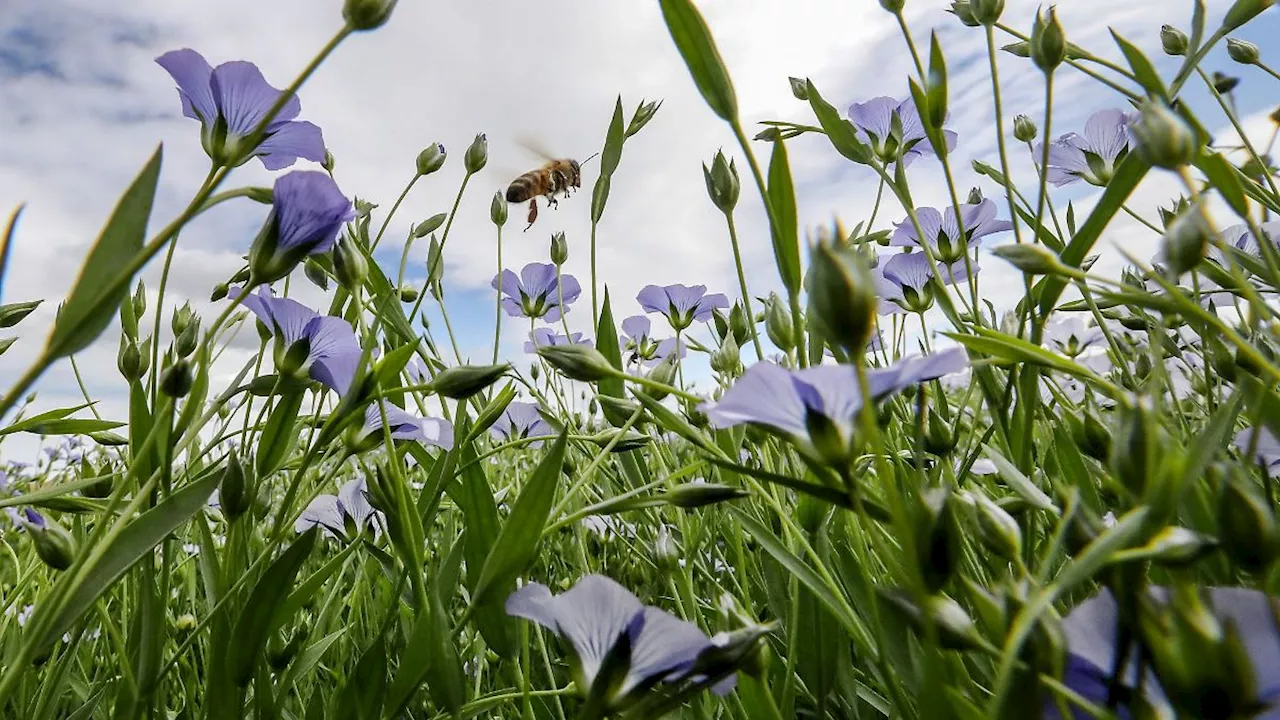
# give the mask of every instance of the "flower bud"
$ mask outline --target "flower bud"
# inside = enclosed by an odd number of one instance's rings
[[[491,202],[490,209],[490,214],[491,222],[496,226],[500,228],[504,226],[507,221],[509,212],[508,204],[502,192],[496,192]]]
[[[991,253],[1007,261],[1026,275],[1045,275],[1058,273],[1063,267],[1056,254],[1051,250],[1041,245],[1029,243],[1015,243],[993,247]]]
[[[185,359],[177,359],[170,367],[166,369],[161,377],[160,386],[161,391],[171,398],[180,398],[185,396],[190,390],[193,384],[193,377],[190,363]]]
[[[789,77],[790,90],[795,98],[803,102],[809,102],[809,95],[807,89],[807,81],[801,78]]]
[[[724,502],[749,496],[749,492],[744,489],[720,484],[700,482],[692,482],[679,485],[665,492],[663,496],[670,505],[687,509]]]
[[[411,285],[406,284],[398,288],[398,294],[401,302],[408,303],[414,302],[419,296],[419,290]]]
[[[240,460],[235,450],[231,449],[220,483],[219,502],[223,515],[230,521],[234,521],[249,510],[256,495],[256,484]]]
[[[874,281],[861,256],[854,252],[825,243],[819,243],[811,252],[811,299],[814,314],[830,341],[852,356],[859,356],[865,352],[873,328],[878,302]]]
[[[313,257],[309,257],[303,261],[303,271],[308,280],[321,289],[327,291],[329,284],[329,277],[323,266]]]
[[[179,357],[186,358],[191,356],[197,348],[199,341],[199,327],[198,317],[196,322],[187,326],[183,332],[175,339],[174,346],[174,350]]]
[[[1105,462],[1110,456],[1112,440],[1110,431],[1091,413],[1086,413],[1081,417],[1068,415],[1067,420],[1073,441],[1083,453],[1095,459]]]
[[[31,537],[37,554],[48,567],[60,571],[69,568],[75,554],[75,543],[68,531],[55,521],[49,520],[39,513],[29,507],[24,509],[19,517],[21,524]]]
[[[132,301],[134,317],[140,318],[145,315],[147,306],[147,296],[144,281],[140,278],[136,286]]]
[[[414,239],[419,239],[427,236],[442,226],[445,222],[447,218],[447,213],[439,213],[420,223],[414,228],[413,233]]]
[[[901,12],[905,4],[905,0],[879,0],[881,7],[891,13],[897,14]]]
[[[509,364],[504,363],[496,365],[478,366],[465,365],[448,368],[440,372],[431,383],[431,387],[440,395],[454,400],[465,399],[487,388],[503,376],[510,368]]]
[[[464,168],[468,174],[473,174],[483,169],[487,162],[488,154],[487,139],[484,133],[476,135],[472,143],[466,150],[464,156]]]
[[[1166,24],[1161,27],[1160,35],[1163,51],[1170,56],[1184,56],[1188,50],[1189,44],[1188,36],[1180,30],[1170,25]]]
[[[709,196],[717,208],[724,213],[730,213],[735,207],[739,197],[740,187],[736,166],[732,160],[727,160],[722,151],[718,151],[710,169],[703,165],[705,183]]]
[[[1218,536],[1227,555],[1237,565],[1248,572],[1263,573],[1272,563],[1276,555],[1277,543],[1277,533],[1275,516],[1270,504],[1253,489],[1246,475],[1233,465],[1211,467],[1215,474],[1224,475],[1218,499]]]
[[[334,273],[340,285],[350,291],[354,291],[363,286],[369,272],[368,262],[362,249],[357,245],[358,241],[349,234],[343,233],[338,239],[333,252],[333,261]]]
[[[924,449],[930,453],[942,457],[950,455],[956,448],[958,444],[958,437],[936,412],[929,412],[924,438]]]
[[[594,382],[614,376],[618,372],[601,353],[589,345],[568,345],[540,346],[536,352],[563,375],[573,380],[588,382]]]
[[[776,292],[772,292],[766,302],[765,325],[767,334],[772,343],[784,352],[788,352],[795,347],[795,335],[791,315]]]
[[[625,137],[631,137],[640,131],[652,118],[661,105],[663,101],[642,101],[637,107],[625,132]]]
[[[984,544],[995,553],[1006,560],[1013,560],[1019,556],[1022,546],[1022,537],[1020,528],[1016,520],[1005,510],[987,497],[984,493],[974,492],[974,496],[977,501],[977,514],[980,536]]]
[[[969,2],[973,18],[980,24],[986,26],[991,26],[997,23],[1004,9],[1005,4],[1004,0],[971,0]]]
[[[174,311],[171,318],[171,330],[175,336],[181,335],[193,321],[197,319],[193,310],[188,301],[182,306]]]
[[[974,649],[980,645],[981,638],[971,618],[957,602],[943,593],[932,595],[927,598],[923,607],[917,605],[906,591],[899,589],[886,589],[882,586],[876,586],[875,591],[887,602],[886,607],[898,613],[900,617],[918,633],[923,633],[926,621],[932,622],[938,634],[939,645],[945,649],[962,650]]]
[[[678,368],[678,353],[671,353],[650,371],[648,378],[653,381],[669,386],[675,381]],[[646,388],[644,392],[651,397],[657,400],[663,400],[667,395],[667,391]]]
[[[550,255],[552,262],[558,266],[562,266],[568,260],[568,247],[564,232],[557,232],[552,235],[550,246]]]
[[[931,593],[939,592],[950,580],[958,567],[963,556],[962,537],[955,510],[955,502],[949,490],[944,487],[936,487],[920,492],[917,497],[918,505],[915,525],[917,536],[915,546],[918,565],[927,590]]]
[[[15,303],[0,305],[0,328],[7,328],[12,327],[29,315],[33,311],[43,302],[42,300],[30,301],[32,302]]]
[[[1024,143],[1032,142],[1038,136],[1038,129],[1034,122],[1027,116],[1019,114],[1015,117],[1013,126],[1014,128],[1014,135],[1017,140]]]
[[[210,297],[210,302],[218,302],[227,297],[229,293],[229,285],[226,283],[219,283],[215,285]]]
[[[740,365],[740,348],[732,333],[729,333],[716,351],[712,352],[709,361],[712,370],[719,373],[729,375],[736,375]]]
[[[332,175],[334,169],[336,165],[336,159],[330,150],[326,149],[323,161],[322,160],[321,165],[324,170]]]
[[[1110,459],[1111,470],[1115,477],[1136,496],[1142,495],[1157,466],[1157,454],[1160,450],[1156,443],[1152,403],[1148,398],[1140,396],[1126,396],[1119,398],[1117,405],[1117,424]]]
[[[1191,161],[1197,150],[1197,139],[1194,131],[1161,101],[1148,101],[1142,105],[1140,117],[1130,122],[1130,128],[1137,150],[1141,157],[1153,166],[1168,169],[1175,169]]]
[[[1176,277],[1196,268],[1204,258],[1208,250],[1212,233],[1199,203],[1195,203],[1175,219],[1166,230],[1163,239],[1161,253],[1169,271]]]
[[[358,31],[365,31],[378,28],[387,21],[399,0],[344,0],[343,16],[349,27]]]
[[[972,27],[980,27],[981,25],[973,14],[972,3],[968,0],[954,0],[951,5],[951,13],[955,15],[965,26]]]
[[[1030,57],[1042,71],[1049,73],[1056,69],[1066,58],[1067,46],[1064,30],[1056,15],[1056,9],[1050,5],[1047,11],[1043,10],[1038,12],[1033,24],[1030,40]]]
[[[660,569],[667,571],[673,570],[677,567],[680,556],[679,546],[671,535],[665,524],[659,527],[653,544],[652,553],[655,565]]]
[[[423,176],[431,174],[437,171],[444,165],[447,155],[445,148],[441,143],[434,143],[423,150],[419,153],[416,159],[416,169],[419,176]]]
[[[141,352],[136,344],[122,335],[117,360],[118,368],[122,376],[131,383],[139,380],[145,375],[149,361]]]

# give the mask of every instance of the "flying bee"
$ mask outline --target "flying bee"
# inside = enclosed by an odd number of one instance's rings
[[[526,232],[536,220],[538,213],[537,201],[539,197],[544,197],[550,207],[556,207],[558,203],[557,196],[567,198],[571,192],[581,188],[581,165],[596,157],[597,153],[589,157],[581,163],[573,159],[564,158],[558,159],[551,158],[545,153],[534,148],[528,148],[547,160],[543,166],[518,176],[507,188],[505,198],[509,203],[518,203],[529,202]]]

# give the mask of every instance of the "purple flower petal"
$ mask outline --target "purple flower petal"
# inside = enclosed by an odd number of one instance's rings
[[[495,276],[490,286],[495,289],[499,289],[502,293],[515,300],[518,301],[520,297],[521,291],[520,281],[518,277],[513,271],[504,269],[500,274]]]
[[[351,384],[354,380],[357,368],[362,355],[362,349],[357,348],[340,348],[332,354],[314,361],[310,368],[310,377],[336,392],[340,396],[345,396]]]
[[[259,156],[266,170],[279,170],[293,165],[298,157],[315,162],[324,162],[326,150],[321,129],[315,124],[304,121],[290,121],[274,127],[270,134],[259,144],[254,154]]]
[[[727,296],[721,293],[706,294],[697,304],[693,316],[694,320],[701,322],[705,322],[712,319],[714,309],[728,309],[730,306]]]
[[[706,285],[687,286],[680,284],[674,284],[664,288],[670,304],[679,314],[687,314],[699,307],[700,301],[706,293]]]
[[[637,301],[646,312],[665,314],[669,311],[671,302],[665,289],[656,285],[645,285],[637,295]]]
[[[355,218],[354,208],[329,175],[321,171],[293,171],[279,177],[274,184],[273,196],[278,232],[277,246],[281,251],[304,247],[311,254],[328,252],[333,247],[340,227]]]
[[[176,83],[182,103],[184,116],[198,120],[203,124],[212,124],[218,118],[218,110],[211,87],[212,66],[196,51],[185,48],[165,53],[157,58],[156,62],[167,71]]]
[[[854,103],[849,107],[848,114],[854,125],[882,140],[888,136],[891,130],[892,114],[898,108],[899,103],[896,99],[885,96],[879,96],[862,103]]]
[[[937,209],[929,207],[916,208],[916,215],[925,238],[932,246],[936,246],[936,240],[942,229],[943,220],[942,215]],[[890,246],[921,246],[921,241],[916,232],[914,225],[909,217],[902,222],[895,225],[895,230],[890,239]]]
[[[532,299],[551,297],[555,296],[554,291],[556,279],[556,266],[551,263],[528,263],[521,271],[521,285],[524,292]]]
[[[345,515],[353,520],[357,529],[362,529],[374,515],[375,511],[368,501],[367,496],[367,486],[364,478],[358,478],[345,484],[339,489],[338,496],[339,503]]]
[[[724,394],[719,401],[703,403],[698,409],[706,414],[713,427],[724,428],[746,422],[765,425],[797,437],[807,437],[806,407],[789,371],[768,361],[752,365]]]
[[[918,292],[924,288],[933,277],[927,256],[922,252],[896,254],[884,264],[883,275],[884,279],[895,284],[901,288],[911,288]]]
[[[226,120],[228,134],[241,137],[249,135],[266,116],[282,92],[269,84],[255,64],[243,61],[234,61],[221,64],[212,71],[210,82],[212,93],[221,115]],[[300,112],[300,102],[295,95],[287,102],[272,120],[272,124],[293,120]]]
[[[524,317],[524,313],[523,308],[519,301],[510,297],[503,297],[500,302],[502,308],[510,317]]]
[[[567,274],[562,274],[559,281],[560,293],[560,297],[552,296],[558,303],[561,302],[566,306],[576,300],[581,294],[582,290],[579,282],[573,275]]]
[[[793,377],[811,387],[820,399],[820,404],[808,403],[810,407],[841,425],[849,425],[854,417],[861,409],[863,404],[856,371],[851,365],[819,365],[810,368],[794,371]]]
[[[1129,115],[1117,109],[1104,109],[1093,114],[1086,122],[1084,130],[1084,137],[1088,144],[1088,149],[1110,163],[1129,146],[1130,138],[1128,127]]]
[[[322,494],[313,499],[295,522],[295,531],[300,534],[319,524],[329,536],[340,537],[345,533],[345,520],[338,497],[334,495]]]
[[[359,342],[351,325],[343,318],[325,315],[315,317],[306,324],[304,333],[310,342],[308,357],[312,360],[322,359],[339,353],[360,350]]]
[[[623,697],[639,685],[651,679],[676,680],[682,677],[700,653],[710,645],[708,637],[694,624],[677,618],[658,608],[646,606],[643,610],[643,624],[632,641],[631,666],[619,693]]]
[[[651,322],[649,318],[643,315],[635,315],[622,320],[621,327],[627,338],[637,341],[648,338],[651,331]]]

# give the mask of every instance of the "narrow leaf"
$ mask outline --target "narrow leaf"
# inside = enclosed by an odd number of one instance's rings
[[[232,636],[236,639],[229,646],[228,668],[232,677],[239,686],[244,687],[252,677],[255,666],[264,649],[272,627],[275,623],[279,605],[288,595],[295,577],[313,548],[319,531],[315,526],[301,535],[266,569],[254,588],[237,621]]]
[[[784,286],[792,294],[799,292],[801,281],[796,199],[784,140],[774,141],[768,173],[768,188],[769,204],[774,216],[775,223],[772,234],[772,238],[775,260]]]
[[[712,36],[701,15],[691,0],[660,0],[660,4],[667,27],[702,96],[714,112],[724,121],[735,122],[738,114],[737,100],[729,75],[719,54]]]

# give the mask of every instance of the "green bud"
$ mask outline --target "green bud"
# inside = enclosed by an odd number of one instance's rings
[[[193,382],[193,377],[190,364],[186,359],[177,359],[170,367],[166,369],[161,377],[160,386],[161,391],[171,398],[180,398],[185,396],[191,389]]]
[[[419,153],[416,159],[416,171],[419,176],[423,176],[431,174],[439,170],[445,163],[447,155],[445,148],[441,143],[434,143]]]
[[[358,31],[365,31],[378,28],[387,21],[399,0],[344,0],[343,16],[349,27]]]
[[[982,493],[975,491],[973,495],[977,502],[977,514],[980,536],[984,544],[999,556],[1007,560],[1013,560],[1020,556],[1022,545],[1021,529],[1016,520],[1005,510]]]
[[[956,16],[965,26],[972,27],[980,27],[981,24],[974,15],[971,0],[954,0],[951,4],[951,8],[950,12]]]
[[[1116,411],[1117,417],[1116,430],[1110,458],[1111,470],[1115,477],[1136,496],[1142,496],[1151,478],[1156,472],[1159,449],[1156,440],[1154,409],[1151,401],[1147,397],[1129,395],[1119,398]]]
[[[982,25],[987,26],[992,26],[997,23],[1004,9],[1005,0],[969,0],[972,15],[975,20]]]
[[[924,440],[924,449],[930,453],[942,457],[950,455],[956,448],[958,444],[958,437],[936,412],[928,412],[928,416]]]
[[[25,318],[41,304],[44,300],[38,300],[29,302],[0,305],[0,328],[7,328],[12,327]]]
[[[1260,53],[1258,46],[1250,42],[1236,38],[1228,38],[1227,43],[1227,47],[1228,53],[1231,59],[1238,63],[1246,65],[1254,65],[1259,63]]]
[[[563,232],[557,232],[552,235],[550,245],[550,255],[552,262],[558,266],[562,266],[568,260],[568,250],[567,241]]]
[[[678,369],[678,353],[672,353],[665,358],[649,372],[648,379],[670,387],[675,381]],[[645,388],[644,393],[656,400],[663,400],[669,394],[664,390]]]
[[[567,345],[541,346],[536,352],[563,375],[573,380],[588,382],[594,382],[614,376],[618,372],[601,353],[589,345]]]
[[[614,427],[622,427],[640,407],[639,403],[632,400],[604,395],[597,395],[593,399],[597,401],[605,419]]]
[[[1068,415],[1067,420],[1074,442],[1083,453],[1095,459],[1105,462],[1109,457],[1111,452],[1112,440],[1111,432],[1092,414],[1087,412],[1081,417]]]
[[[750,493],[744,489],[720,484],[692,482],[682,484],[665,492],[663,496],[670,505],[686,509],[695,508],[741,498],[748,497]]]
[[[1032,142],[1038,136],[1038,129],[1034,122],[1027,116],[1019,114],[1015,117],[1013,125],[1015,139],[1024,143]]]
[[[1187,164],[1192,160],[1198,148],[1195,132],[1175,113],[1160,101],[1148,101],[1143,104],[1140,117],[1130,125],[1138,154],[1151,165],[1167,169],[1174,169]]]
[[[174,623],[175,629],[183,633],[187,633],[195,629],[199,624],[195,616],[189,613],[185,613],[175,618]]]
[[[149,359],[143,355],[135,343],[122,335],[120,341],[120,347],[117,358],[117,366],[122,376],[131,383],[140,380],[146,373]]]
[[[1236,565],[1252,573],[1263,573],[1272,563],[1276,555],[1277,545],[1277,533],[1275,516],[1270,504],[1254,489],[1247,476],[1234,464],[1214,467],[1217,474],[1225,475],[1218,498],[1218,533],[1225,552]]]
[[[1219,33],[1223,34],[1231,32],[1248,22],[1262,12],[1275,4],[1276,0],[1237,0],[1225,15]]]
[[[825,243],[820,243],[811,250],[811,298],[814,316],[823,328],[828,340],[850,355],[859,356],[864,353],[872,333],[878,304],[878,298],[874,282],[865,262],[858,253]]]
[[[181,335],[192,322],[196,319],[195,314],[188,301],[182,306],[174,311],[171,318],[171,330],[175,336]]]
[[[1051,5],[1047,11],[1042,9],[1037,14],[1033,24],[1030,41],[1030,57],[1044,73],[1051,73],[1065,60],[1067,52],[1067,43],[1064,30],[1056,15],[1056,9]]]
[[[905,0],[879,0],[881,7],[891,13],[897,14],[901,12],[905,4]]]
[[[718,151],[710,169],[703,165],[704,179],[708,193],[713,203],[722,212],[727,214],[733,211],[739,197],[740,185],[735,163],[731,160],[726,159],[722,151]]]
[[[145,315],[147,306],[146,291],[144,281],[140,278],[136,286],[132,301],[134,317],[140,318]]]
[[[1016,42],[1001,47],[1002,50],[1018,57],[1026,58],[1030,58],[1030,43],[1025,41]]]
[[[1162,244],[1162,254],[1169,271],[1176,277],[1181,275],[1197,267],[1205,257],[1209,247],[1212,232],[1199,203],[1195,203],[1173,221],[1165,231]]]
[[[807,80],[800,78],[788,77],[791,91],[794,97],[798,100],[805,102],[809,102],[809,96],[807,88]]]
[[[338,239],[333,252],[333,261],[334,273],[340,285],[350,291],[362,287],[369,274],[369,266],[363,250],[357,245],[359,241],[349,234],[343,233]]]
[[[916,605],[909,593],[900,589],[886,589],[882,586],[876,586],[876,592],[887,601],[886,606],[897,613],[918,633],[923,634],[926,622],[932,622],[938,634],[939,645],[945,649],[960,650],[975,649],[981,645],[981,638],[971,618],[956,601],[941,592],[928,597],[923,607]]]
[[[321,289],[327,291],[329,286],[329,276],[324,268],[315,257],[308,257],[303,263],[303,271],[308,280]]]
[[[1054,252],[1046,247],[1038,244],[1026,243],[1000,245],[991,249],[992,253],[1008,262],[1026,275],[1049,275],[1059,273],[1064,267]]]
[[[407,284],[398,288],[398,294],[401,302],[408,303],[414,302],[419,296],[419,289]]]
[[[55,521],[51,520],[36,512],[28,509],[20,517],[21,523],[30,536],[37,554],[48,567],[60,571],[65,570],[70,566],[76,551],[74,540],[68,531]]]
[[[625,132],[625,137],[631,137],[640,131],[654,116],[661,105],[663,101],[642,101],[637,107]]]
[[[174,350],[179,357],[186,358],[191,356],[195,351],[198,346],[200,326],[197,317],[197,321],[187,326],[183,332],[175,339],[174,346]]]
[[[99,480],[84,488],[83,492],[86,497],[98,499],[109,497],[111,493],[114,483],[114,475],[107,474],[109,468],[104,466],[102,470],[103,477]],[[122,438],[123,444],[127,444],[127,439]],[[85,477],[93,477],[92,472]],[[87,465],[86,461],[83,465]]]
[[[677,568],[680,557],[680,549],[678,544],[671,535],[666,525],[664,524],[659,526],[653,545],[652,552],[654,563],[658,568],[669,572]]]
[[[734,337],[733,333],[729,333],[716,351],[712,352],[709,361],[710,366],[713,371],[735,377],[740,367],[740,348]]]
[[[229,454],[220,484],[219,502],[223,515],[230,521],[234,521],[250,509],[257,489],[253,476],[249,474],[233,448]]]
[[[927,590],[932,594],[941,591],[953,576],[963,555],[962,537],[955,510],[955,503],[950,491],[944,487],[936,487],[921,491],[917,496],[917,515],[915,525],[917,536],[915,545],[918,565]]]
[[[496,192],[491,200],[490,211],[490,218],[492,223],[499,228],[503,227],[507,221],[509,212],[509,207],[502,192]]]
[[[1206,535],[1182,527],[1172,526],[1159,531],[1144,547],[1134,550],[1134,555],[1167,565],[1177,567],[1190,565],[1202,558],[1217,547],[1217,541]]]
[[[473,174],[480,171],[486,165],[488,156],[487,139],[484,133],[476,135],[472,143],[466,150],[464,154],[464,168],[468,174]]]
[[[507,373],[511,367],[507,362],[497,365],[477,366],[465,365],[448,368],[440,372],[431,383],[431,387],[440,395],[455,400],[468,398],[487,388]]]
[[[1161,27],[1160,35],[1163,51],[1170,56],[1184,56],[1188,50],[1189,44],[1188,36],[1180,30],[1170,25],[1166,24]]]
[[[336,160],[332,152],[327,149],[326,148],[324,157],[321,165],[324,170],[332,175],[333,172],[336,165]]]
[[[219,283],[215,285],[210,297],[210,302],[218,302],[227,297],[229,293],[229,285],[226,283]]]
[[[419,239],[427,236],[442,226],[445,222],[447,218],[447,213],[439,213],[418,224],[413,231],[413,235],[414,239]]]
[[[773,291],[766,302],[765,321],[766,332],[769,338],[774,345],[784,352],[788,352],[795,347],[795,336],[791,316],[779,295]]]

